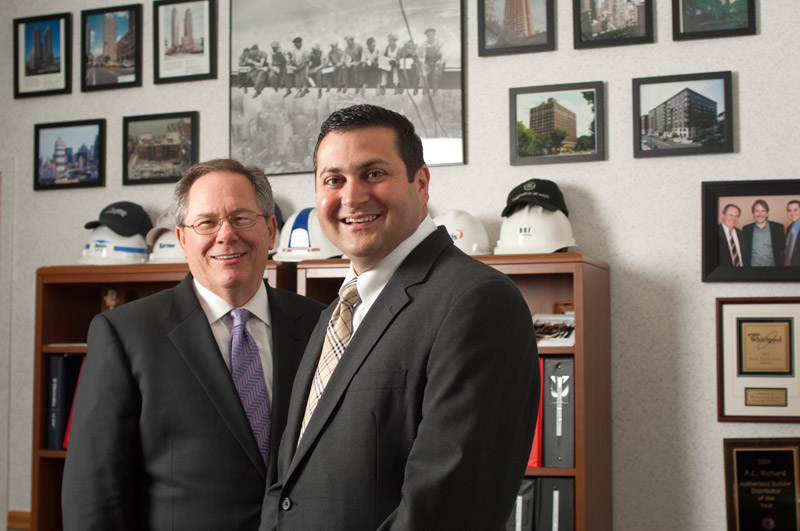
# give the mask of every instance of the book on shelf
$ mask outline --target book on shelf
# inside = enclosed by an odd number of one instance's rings
[[[50,354],[48,358],[48,413],[47,450],[61,450],[73,399],[82,360],[82,357],[69,356],[62,354]]]
[[[574,361],[572,357],[553,356],[545,358],[544,364],[543,417],[543,426],[542,459],[544,467],[574,467],[575,435]]]
[[[542,466],[542,444],[543,414],[544,360],[540,356],[539,361],[539,374],[540,378],[539,401],[538,411],[533,443],[529,459],[527,465],[528,468],[538,468]]]
[[[561,477],[541,477],[536,479],[535,492],[535,504],[534,529],[538,531],[574,531],[575,523],[574,478]]]
[[[504,531],[533,531],[534,508],[535,498],[535,489],[536,481],[533,479],[523,479],[510,516]]]
[[[80,375],[84,361],[85,361],[85,357],[82,357],[76,382],[75,388],[75,392],[73,392],[73,397],[72,402],[69,409],[69,415],[64,436],[63,438],[62,449],[67,450],[71,426],[74,410],[74,395],[77,390],[80,380]]]

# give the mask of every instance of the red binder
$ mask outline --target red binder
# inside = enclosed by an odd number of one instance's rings
[[[540,380],[540,391],[538,411],[537,420],[532,448],[527,467],[530,468],[538,468],[542,466],[542,421],[543,411],[542,407],[543,401],[543,387],[544,363],[542,357],[539,358]]]

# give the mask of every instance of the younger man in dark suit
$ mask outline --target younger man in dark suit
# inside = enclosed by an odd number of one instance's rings
[[[538,407],[538,358],[530,311],[514,283],[504,275],[459,251],[444,227],[436,228],[427,211],[429,171],[423,159],[421,142],[408,119],[390,110],[369,105],[359,105],[334,112],[323,124],[315,152],[316,206],[323,233],[352,260],[338,302],[324,312],[307,348],[297,374],[278,462],[278,482],[267,489],[261,530],[303,531],[500,530],[509,517],[529,457]]]
[[[179,285],[95,316],[89,329],[88,350],[77,392],[62,489],[64,531],[111,530],[257,530],[265,486],[274,473],[278,445],[285,423],[292,382],[309,334],[316,323],[323,305],[302,296],[268,287],[262,278],[277,229],[271,188],[262,171],[224,158],[194,165],[175,187],[176,232],[191,271]],[[243,325],[233,325],[232,314],[250,316]]]

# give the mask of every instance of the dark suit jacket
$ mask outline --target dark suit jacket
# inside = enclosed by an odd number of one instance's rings
[[[496,531],[505,528],[529,457],[537,413],[539,392],[538,358],[530,311],[515,284],[508,277],[457,250],[443,226],[412,251],[394,274],[358,328],[332,376],[298,446],[295,448],[312,378],[318,362],[326,326],[335,304],[322,314],[298,370],[278,462],[278,482],[268,488],[260,529],[285,531],[466,530]]]
[[[772,248],[775,265],[779,266],[783,265],[785,241],[785,234],[783,226],[780,223],[768,221],[771,239]],[[743,227],[741,233],[741,243],[745,257],[743,264],[746,266],[751,266],[752,256],[753,252],[752,248],[753,240],[753,235],[756,224],[752,223]]]
[[[324,306],[313,300],[267,286],[272,323],[273,351],[272,449],[269,476],[229,372],[220,353],[192,285],[190,274],[178,286],[97,315],[89,328],[88,353],[83,366],[76,397],[62,487],[63,522],[65,531],[110,530],[256,530],[266,484],[275,471],[276,446],[285,424],[292,382],[308,338]]]
[[[790,263],[787,265],[794,266],[800,266],[800,234],[799,234],[793,250],[794,251],[790,258]],[[786,229],[786,236],[792,231],[793,224],[789,224]],[[789,252],[790,250],[786,248],[785,252]],[[784,238],[784,246],[787,244]]]
[[[718,228],[719,250],[719,266],[724,266],[733,267],[733,262],[731,257],[730,248],[723,226],[719,223]],[[734,228],[743,256],[741,258],[743,264],[750,258],[742,240],[742,231],[738,228]]]

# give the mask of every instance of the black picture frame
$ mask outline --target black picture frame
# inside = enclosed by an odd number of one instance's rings
[[[123,117],[123,185],[132,185],[166,183],[174,183],[179,181],[184,171],[199,161],[199,111],[181,112]]]
[[[800,323],[800,297],[774,297],[770,298],[716,298],[717,357],[717,412],[719,422],[779,422],[800,423],[800,411],[798,361],[800,353],[800,339],[797,328]],[[743,370],[743,365],[749,366],[747,370]]]
[[[604,2],[600,7],[595,0],[573,0],[573,40],[575,49],[587,49],[605,47],[654,43],[653,0],[633,0],[624,4],[631,6],[626,12],[620,13],[612,9],[611,2]]]
[[[33,184],[34,190],[62,189],[105,186],[106,122],[104,119],[34,124],[34,145]]]
[[[674,41],[751,35],[756,35],[756,0],[740,0],[731,3],[726,6],[718,0],[672,0],[673,36]]]
[[[479,57],[550,51],[555,50],[555,15],[554,0],[519,0],[521,7],[522,21],[510,16],[506,21],[505,2],[488,2],[493,8],[491,13],[487,12],[487,0],[478,0],[478,31]]]
[[[756,180],[752,181],[728,181],[702,182],[702,282],[777,282],[800,281],[800,253],[794,251],[792,256],[798,265],[754,266],[750,265],[750,250],[745,248],[751,237],[744,228],[754,220],[753,213],[757,200],[766,201],[768,214],[767,220],[782,226],[785,236],[788,224],[792,222],[787,211],[790,201],[800,200],[800,180]],[[737,238],[742,235],[740,242],[742,267],[728,265],[733,260],[723,252],[720,233],[723,213],[727,205],[735,205],[739,210],[739,219],[735,225]],[[797,217],[799,211],[792,204],[793,216]],[[778,258],[785,261],[785,254],[779,254]],[[785,242],[779,242],[779,247],[785,247]]]
[[[217,0],[156,0],[153,5],[154,29],[153,33],[154,71],[154,84],[217,79]]]
[[[132,4],[81,11],[81,91],[86,92],[142,86],[142,4]]]
[[[634,158],[640,158],[727,153],[734,152],[734,115],[732,91],[732,75],[730,71],[674,75],[633,79],[633,146]],[[692,112],[685,112],[688,105]]]
[[[21,98],[67,94],[72,92],[72,16],[69,12],[33,17],[14,19],[13,59],[14,69],[14,98]]]
[[[271,175],[309,173],[313,171],[312,154],[322,121],[334,111],[358,103],[375,104],[402,113],[411,120],[421,138],[429,166],[464,164],[467,160],[466,139],[466,85],[465,0],[405,0],[400,4],[395,0],[331,0],[322,11],[317,0],[238,0],[231,3],[230,82],[230,154],[232,158],[247,160]],[[297,54],[297,45],[311,52],[317,44],[326,58],[333,49],[341,53],[349,46],[347,37],[353,37],[352,43],[369,52],[369,40],[374,39],[377,50],[384,53],[391,45],[389,34],[395,39],[395,53],[402,48],[405,52],[402,56],[378,58],[377,64],[370,60],[360,73],[354,67],[341,77],[342,68],[329,63],[309,68],[307,76],[298,75],[297,68],[270,67],[274,41],[281,51]],[[423,60],[430,38],[436,60],[425,65]]]
[[[603,81],[536,86],[509,89],[509,113],[510,165],[518,165],[581,162],[604,160],[606,156],[605,125],[605,90]],[[526,112],[525,122],[521,121],[521,114]]]

